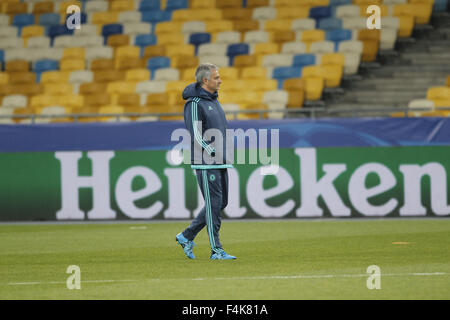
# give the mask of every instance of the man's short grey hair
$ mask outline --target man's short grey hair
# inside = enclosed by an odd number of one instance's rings
[[[195,79],[198,84],[202,84],[204,78],[209,79],[210,79],[211,74],[212,70],[218,70],[219,68],[215,65],[211,63],[203,63],[198,66],[195,73]]]

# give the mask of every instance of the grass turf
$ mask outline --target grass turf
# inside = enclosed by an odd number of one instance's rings
[[[194,252],[198,259],[188,260],[175,240],[175,235],[187,226],[189,222],[89,224],[0,224],[0,299],[247,299],[285,299],[450,299],[450,219],[400,219],[366,220],[350,220],[222,221],[221,240],[226,251],[239,258],[234,261],[211,261],[206,228],[197,237]],[[66,270],[69,265],[78,265],[81,271],[81,290],[69,290],[66,286],[67,275]],[[381,289],[369,290],[365,284],[369,275],[365,271],[372,264],[381,268]]]

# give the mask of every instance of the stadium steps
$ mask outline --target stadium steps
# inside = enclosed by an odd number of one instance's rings
[[[391,112],[377,110],[393,108],[406,108],[412,99],[424,99],[429,87],[445,85],[446,76],[450,73],[450,53],[448,49],[450,45],[450,13],[440,13],[432,16],[431,25],[421,26],[413,31],[414,38],[403,39],[398,42],[394,51],[381,53],[375,63],[363,64],[360,68],[359,77],[343,80],[344,93],[325,96],[325,103],[330,112],[337,116],[351,116],[352,113],[341,112],[338,110],[373,110],[373,112],[366,112],[362,115],[371,116],[387,115]]]

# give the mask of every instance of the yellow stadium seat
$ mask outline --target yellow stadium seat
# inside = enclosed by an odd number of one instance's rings
[[[239,55],[234,58],[234,66],[240,68],[256,66],[257,64],[257,57],[254,55]]]
[[[198,57],[192,56],[183,56],[179,55],[174,57],[171,60],[172,67],[180,69],[194,68],[194,67],[198,66],[199,62],[199,61]]]
[[[106,105],[108,106],[103,106],[99,108],[98,113],[101,114],[120,114],[124,113],[124,109],[122,106],[114,105]],[[96,119],[99,121],[108,121],[113,120],[116,118],[112,117],[100,117]]]
[[[91,13],[91,23],[94,24],[100,25],[116,23],[118,20],[119,12],[116,12],[109,11],[105,12],[95,12]]]
[[[36,81],[36,74],[33,72],[14,72],[9,74],[9,83],[12,84],[24,84],[35,83]]]
[[[8,74],[4,72],[0,72],[0,85],[4,85],[8,84],[9,80],[9,78]]]
[[[130,36],[126,34],[114,34],[107,37],[107,45],[111,47],[116,48],[122,46],[128,46],[130,43]]]
[[[80,9],[81,11],[82,5],[81,1],[71,0],[70,0],[68,1],[59,2],[58,12],[61,14],[63,14],[65,16],[67,12],[67,9],[72,5],[78,6]]]
[[[95,82],[91,82],[93,83],[85,83],[81,84],[79,89],[79,93],[83,95],[102,94],[106,94],[107,84],[108,83]]]
[[[181,93],[179,92],[170,92],[169,95],[168,104],[172,106],[184,106],[185,102],[185,101],[183,98]]]
[[[147,59],[153,57],[161,56],[165,56],[166,54],[166,47],[163,45],[152,45],[154,46],[149,46],[145,47],[144,51],[143,58]]]
[[[259,23],[257,20],[253,20],[249,19],[251,20],[237,20],[233,22],[234,26],[234,30],[243,33],[250,31],[257,30],[259,29]]]
[[[398,4],[394,4],[393,6],[393,10],[392,15],[395,16],[408,15],[413,16],[415,15],[414,10],[414,6],[409,3],[400,3]]]
[[[76,94],[68,94],[66,95],[59,95],[57,96],[58,102],[59,100],[58,105],[63,106],[65,106],[73,109],[80,108],[84,105],[84,98],[82,95]]]
[[[304,0],[305,4],[312,6],[328,6],[330,1],[331,0]]]
[[[335,88],[340,86],[342,77],[343,75],[343,66],[337,65],[322,65],[321,68],[322,68],[325,81],[325,87],[330,88]]]
[[[355,5],[380,5],[382,4],[383,0],[354,0],[351,2]]]
[[[136,86],[136,82],[128,81],[114,81],[107,84],[107,93],[110,94],[128,94],[135,93]]]
[[[227,9],[222,9],[222,18],[226,20],[232,20],[233,22],[238,21],[250,20],[252,17],[253,9],[249,8],[225,8]]]
[[[94,81],[99,82],[107,82],[124,80],[125,74],[123,71],[115,70],[102,70],[94,72]]]
[[[305,99],[313,101],[314,100],[320,100],[321,98],[324,87],[324,79],[321,77],[309,77],[305,78]]]
[[[247,6],[248,8],[265,7],[269,6],[270,4],[269,0],[247,0]]]
[[[3,4],[2,12],[7,14],[9,15],[18,14],[22,14],[27,13],[28,9],[28,3],[24,2],[9,2],[5,3],[1,3]]]
[[[187,68],[182,71],[181,74],[180,80],[189,81],[189,80],[194,81],[195,77],[196,67],[192,67],[194,68]]]
[[[177,22],[173,21],[164,21],[166,22],[161,22],[156,24],[155,31],[153,32],[157,35],[159,35],[169,33],[181,33],[181,32],[184,22],[180,21]]]
[[[126,71],[125,78],[126,81],[135,81],[133,82],[142,81],[146,81],[150,80],[150,70],[149,70],[145,68],[140,68],[138,69],[133,69]]]
[[[228,8],[241,8],[242,6],[242,0],[216,0],[216,7],[219,8],[223,9]]]
[[[130,58],[139,58],[140,56],[140,47],[138,46],[134,46],[128,45],[130,46],[125,46],[117,47],[114,52],[114,58],[125,58],[123,57]]]
[[[277,19],[304,19],[309,17],[310,6],[300,5],[300,6],[296,4],[296,5],[289,7],[278,7],[277,10]]]
[[[338,65],[343,67],[345,64],[345,55],[341,53],[326,53],[322,55],[321,61],[321,65]]]
[[[183,91],[187,85],[191,84],[194,81],[181,80],[177,80],[175,81],[168,81],[166,87],[166,92],[170,93],[171,92],[179,92],[179,93]]]
[[[291,78],[283,81],[283,90],[290,92],[291,91],[304,91],[306,87],[305,79],[301,78]]]
[[[73,92],[73,88],[72,84],[68,83],[46,83],[48,84],[44,84],[44,94],[55,95],[68,94],[72,94]]]
[[[241,91],[225,91],[221,93],[221,103],[224,104],[228,103],[245,104],[258,104],[262,102],[263,94],[263,92]]]
[[[449,87],[450,87],[450,74],[448,77],[447,75],[446,82],[446,86]]]
[[[131,11],[135,10],[134,3],[134,1],[124,0],[114,0],[109,2],[109,11]]]
[[[234,29],[234,25],[232,21],[226,20],[220,20],[216,21],[207,21],[206,24],[206,32],[213,33],[215,33],[227,31],[231,31]]]
[[[197,8],[210,9],[214,9],[216,6],[215,1],[207,0],[191,0],[190,3],[190,8],[194,8],[199,9]]]
[[[363,42],[363,50],[361,58],[362,61],[366,62],[375,60],[379,49],[380,30],[376,30],[362,29],[364,30],[359,30],[357,39]]]
[[[241,72],[241,78],[244,79],[266,79],[267,77],[267,69],[263,67],[244,67]]]
[[[260,55],[275,54],[279,53],[279,49],[280,49],[278,44],[273,42],[268,42],[270,43],[257,43],[254,45],[254,49],[253,54],[256,55]]]
[[[99,58],[100,59],[96,59],[92,60],[90,67],[90,70],[94,71],[101,70],[109,70],[114,69],[114,61],[113,59],[109,59]]]
[[[280,46],[286,42],[294,42],[296,39],[296,35],[295,31],[289,30],[287,31],[277,31],[273,32],[272,39],[272,41],[280,45]]]
[[[298,108],[302,107],[304,102],[305,96],[305,94],[303,90],[297,90],[295,91],[288,91],[288,101],[286,107],[289,108]]]
[[[437,108],[442,107],[450,107],[450,88],[445,86],[440,86],[442,87],[433,87],[428,89],[426,99],[431,100],[435,103],[435,107]]]
[[[273,79],[245,79],[245,88],[252,91],[261,92],[276,90],[277,88],[277,81]]]
[[[413,7],[413,9],[415,20],[414,20],[416,24],[428,24],[430,20],[432,12],[433,7],[433,3],[415,3],[411,4]]]
[[[411,37],[414,26],[414,17],[409,15],[405,15],[403,16],[398,16],[399,20],[399,24],[398,37]]]
[[[103,93],[91,93],[93,94],[88,94],[84,95],[84,106],[87,107],[99,107],[105,105],[107,105],[111,103],[111,96],[107,94]]]
[[[169,94],[166,92],[162,93],[156,93],[148,94],[146,98],[146,105],[149,106],[164,105],[165,103],[166,105],[169,100]]]
[[[43,2],[38,2],[34,3],[32,11],[33,14],[38,15],[36,14],[50,13],[54,12],[54,3],[51,1],[41,1]]]
[[[265,22],[264,27],[265,31],[272,32],[279,31],[283,31],[283,32],[291,30],[292,20],[290,19],[278,19],[274,20],[269,20]]]
[[[30,64],[28,61],[24,60],[10,60],[12,61],[7,61],[5,65],[5,71],[10,72],[28,72],[30,69]]]
[[[237,68],[233,67],[222,67],[219,69],[219,73],[222,80],[234,80],[238,79],[239,75],[239,71]],[[194,76],[194,73],[193,74]]]
[[[28,39],[29,37],[42,36],[44,35],[44,27],[39,25],[27,25],[29,26],[24,26],[21,31],[21,37],[25,39]]]
[[[45,94],[41,94],[31,97],[29,106],[34,109],[40,108],[48,106],[54,106],[59,105],[60,100],[59,100],[58,96]]]
[[[83,59],[75,59],[71,58],[69,59],[62,59],[60,62],[60,70],[63,71],[67,71],[84,70],[85,68],[85,60]]]
[[[64,48],[63,51],[62,59],[85,59],[85,48],[83,47],[75,47],[73,48]]]
[[[117,100],[117,104],[126,108],[127,109],[131,107],[140,107],[140,95],[135,93],[132,93],[128,94],[119,94]]]
[[[191,44],[170,44],[166,46],[165,55],[171,58],[173,57],[180,56],[194,56],[195,54],[195,46]]]
[[[220,9],[181,9],[173,11],[172,16],[172,21],[178,22],[193,21],[222,20],[222,13]]]
[[[185,38],[183,34],[181,33],[167,33],[163,35],[165,36],[158,37],[158,45],[179,45],[184,44],[185,40]]]
[[[320,29],[315,29],[313,30],[306,30],[301,33],[301,40],[306,46],[307,52],[309,52],[310,44],[317,41],[321,41],[325,40],[325,31]]]

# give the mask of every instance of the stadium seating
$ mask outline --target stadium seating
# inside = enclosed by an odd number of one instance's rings
[[[211,0],[61,1],[30,1],[2,1],[0,17],[0,61],[2,69],[0,75],[2,107],[19,108],[24,115],[32,112],[47,114],[54,112],[68,114],[84,110],[102,113],[123,112],[157,106],[152,110],[178,110],[183,103],[178,96],[184,85],[194,80],[195,67],[201,62],[210,62],[218,64],[224,82],[222,102],[240,110],[249,110],[302,107],[305,101],[320,100],[325,89],[339,87],[343,77],[357,73],[360,63],[375,61],[380,50],[392,50],[398,38],[410,37],[415,24],[428,24],[432,11],[446,11],[447,0],[378,1],[382,15],[382,30],[367,30],[366,23],[368,1],[352,0],[311,0],[300,2],[293,0]],[[450,75],[446,87],[430,88],[426,98],[437,108],[448,104]],[[82,11],[81,28],[72,30],[65,25],[67,17],[66,8],[72,4],[79,5]],[[258,115],[245,113],[237,118],[251,118]],[[264,117],[280,117],[281,114],[264,113]],[[73,97],[73,103],[60,97]],[[112,120],[101,117],[104,121]]]

